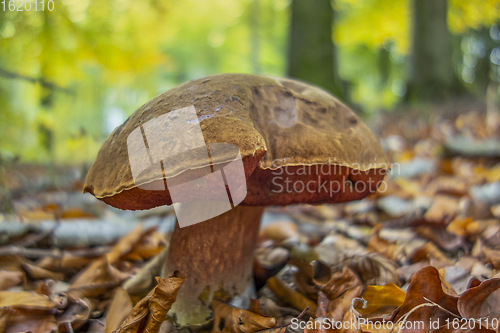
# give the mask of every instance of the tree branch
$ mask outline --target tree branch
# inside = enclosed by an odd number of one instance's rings
[[[35,84],[37,83],[46,88],[63,92],[69,95],[74,95],[75,93],[74,91],[68,88],[60,86],[52,82],[48,81],[42,77],[36,78],[27,76],[13,72],[0,68],[0,76],[12,79],[17,79],[26,81]]]

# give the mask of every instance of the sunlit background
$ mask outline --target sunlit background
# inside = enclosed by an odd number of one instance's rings
[[[141,105],[154,96],[185,81],[216,73],[233,72],[286,76],[287,53],[290,13],[290,0],[151,0],[143,1],[121,0],[53,0],[51,4],[53,11],[0,11],[0,156],[7,158],[17,157],[24,162],[45,162],[78,163],[92,161],[105,137]],[[333,40],[337,48],[339,76],[349,85],[349,98],[369,115],[379,110],[395,109],[406,93],[407,64],[411,49],[410,0],[335,0],[334,5],[336,12]],[[472,95],[482,98],[490,81],[500,81],[500,12],[498,0],[450,0],[448,14],[449,29],[453,35],[453,65],[456,72]]]

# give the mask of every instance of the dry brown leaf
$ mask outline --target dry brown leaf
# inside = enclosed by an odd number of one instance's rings
[[[52,313],[46,311],[32,310],[20,310],[14,309],[10,315],[8,321],[7,330],[6,328],[5,333],[17,333],[21,332],[40,333],[51,333],[57,331],[57,324],[56,319]]]
[[[291,305],[298,310],[301,311],[307,307],[310,307],[306,313],[310,316],[314,316],[317,309],[317,305],[313,302],[300,293],[294,290],[286,285],[275,276],[268,279],[266,286],[272,291],[279,297]]]
[[[68,296],[73,298],[86,297],[95,297],[111,290],[130,276],[130,274],[122,272],[111,265],[116,264],[122,257],[130,252],[135,244],[139,242],[143,236],[154,231],[154,227],[143,232],[142,224],[140,224],[125,236],[106,254],[96,259],[74,278]]]
[[[272,328],[277,325],[277,320],[273,317],[264,316],[260,310],[260,305],[258,301],[254,301],[251,307],[248,311],[243,309],[236,308],[215,300],[210,304],[214,314],[214,323],[212,333],[250,333]],[[251,310],[258,311],[253,313]]]
[[[0,309],[0,332],[3,333],[4,333],[7,327],[9,320],[10,316],[13,311],[12,309],[5,308],[1,308],[3,309]]]
[[[161,252],[165,247],[167,243],[164,233],[160,232],[154,232],[147,235],[143,235],[138,243],[134,245],[131,252],[130,252],[121,258],[124,260],[139,261],[143,260],[147,260]]]
[[[280,222],[275,222],[267,225],[262,228],[260,232],[259,237],[265,239],[270,239],[274,241],[278,244],[287,239],[299,239],[299,234],[297,226],[295,223],[286,221],[278,221]]]
[[[260,309],[261,313],[262,313],[266,316],[273,317],[277,318],[281,316],[281,312],[280,308],[275,302],[268,298],[264,297],[260,297],[259,299]]]
[[[347,291],[355,288],[362,285],[362,283],[354,272],[346,266],[344,266],[341,271],[333,273],[329,281],[320,287],[321,291],[331,300],[333,300],[339,297]]]
[[[141,239],[146,234],[154,231],[154,228],[150,228],[144,232],[142,224],[139,224],[119,241],[111,250],[111,251],[106,254],[107,259],[109,263],[114,264],[123,256],[129,253],[133,248]]]
[[[491,211],[494,216],[498,218],[500,218],[500,204],[496,204],[498,205],[491,206]]]
[[[49,270],[27,263],[24,263],[20,265],[26,273],[28,277],[34,280],[40,279],[44,279],[63,280],[64,278],[64,274],[60,273],[53,272]]]
[[[59,333],[70,333],[72,332],[82,325],[87,322],[93,309],[93,306],[90,300],[86,298],[80,298],[82,299],[72,300],[71,304],[65,309],[63,314],[57,317],[57,321]]]
[[[468,217],[464,218],[465,217],[456,217],[447,227],[447,231],[456,235],[460,236],[464,236],[469,235],[470,230],[468,226],[473,222],[473,219]]]
[[[358,324],[358,320],[360,316],[360,315],[355,309],[353,305],[355,301],[353,300],[349,309],[344,316],[342,328],[340,329],[339,333],[361,333],[361,331]]]
[[[469,235],[479,235],[486,231],[489,228],[498,225],[498,220],[494,219],[484,219],[480,220],[476,220],[470,223],[466,226],[466,234]]]
[[[365,255],[354,256],[344,261],[345,266],[346,265],[355,273],[360,277],[365,286],[368,285],[384,285],[389,283],[393,283],[397,285],[400,285],[399,277],[397,273],[397,268],[395,264],[379,254],[374,253],[370,253]]]
[[[445,293],[442,288],[442,282],[437,269],[431,266],[427,266],[414,274],[411,279],[406,295],[405,300],[394,320],[395,323],[408,313],[407,321],[414,322],[423,322],[426,331],[430,329],[430,322],[439,319],[442,323],[447,318],[451,319],[455,318],[447,312],[438,309],[434,306],[422,306],[422,304],[433,302],[444,308],[457,316],[459,315],[457,305],[458,298]],[[414,330],[411,332],[420,332],[422,331]]]
[[[294,274],[294,278],[298,291],[305,295],[312,300],[317,300],[318,296],[318,292],[324,284],[325,285],[329,281],[332,275],[332,271],[329,266],[318,260],[314,260],[310,262],[300,258],[292,258],[289,263],[295,266],[300,270]]]
[[[482,282],[481,284],[468,290],[461,295],[458,300],[458,309],[461,315],[465,318],[476,318],[474,319],[486,318],[490,320],[500,318],[500,278],[494,278]],[[490,323],[490,327],[492,327]]]
[[[267,245],[260,247],[255,251],[253,272],[256,286],[258,290],[259,289],[266,284],[268,278],[277,274],[287,263],[289,256],[289,252],[285,248],[279,247],[272,247],[272,241],[266,241]]]
[[[56,321],[54,315],[57,305],[51,300],[47,296],[25,291],[16,292],[0,291],[0,307],[2,310],[0,317],[0,327],[6,323],[5,333],[14,333],[30,331],[34,333],[45,333],[51,332],[57,328]]]
[[[168,247],[166,247],[155,257],[149,261],[134,275],[123,284],[123,287],[127,292],[133,299],[135,301],[145,297],[154,286],[155,284],[155,277],[161,274],[162,267],[164,266],[165,261],[168,254]]]
[[[317,299],[318,295],[318,290],[322,292],[331,300],[335,299],[344,293],[344,292],[362,284],[357,275],[351,271],[348,267],[343,266],[341,270],[333,273],[330,267],[320,261],[315,260],[309,264],[302,260],[295,259],[290,262],[299,268],[299,272],[294,275],[297,287],[299,291],[306,295],[311,299]]]
[[[55,216],[56,215],[52,212],[48,212],[44,211],[39,208],[32,209],[34,210],[28,211],[29,210],[18,212],[18,215],[28,220],[54,220]]]
[[[376,252],[380,254],[393,261],[399,258],[402,254],[403,248],[395,244],[391,244],[386,240],[381,238],[379,234],[381,228],[379,226],[374,230],[374,234],[370,238],[367,245],[367,250],[371,252]]]
[[[1,255],[0,258],[0,266],[2,270],[11,271],[23,271],[20,267],[20,265],[26,261],[24,258],[19,255],[14,255],[10,254],[8,255]]]
[[[489,262],[491,262],[492,266],[496,269],[500,269],[500,251],[491,249],[485,246],[482,249],[482,250]]]
[[[411,198],[420,195],[423,191],[422,185],[418,181],[414,180],[413,181],[402,177],[396,177],[395,182],[404,193],[398,193],[400,197],[407,198]]]
[[[72,253],[64,252],[61,258],[49,257],[44,258],[37,263],[38,267],[50,270],[56,270],[62,272],[76,272],[82,269],[90,263],[94,259],[85,257],[78,257],[71,254]]]
[[[24,291],[13,292],[5,291],[0,291],[0,307],[21,309],[34,310],[48,310],[56,308],[56,303],[49,299],[49,297],[32,292]]]
[[[467,194],[468,190],[468,187],[465,181],[453,176],[439,176],[428,184],[425,191],[431,195],[440,194],[450,195],[460,197]]]
[[[457,198],[445,195],[436,195],[433,199],[432,205],[426,212],[424,217],[427,221],[435,223],[440,223],[445,222],[445,220],[451,221],[455,216],[458,210],[458,200]]]
[[[363,291],[363,286],[360,285],[354,288],[347,291],[343,294],[335,299],[330,301],[329,303],[327,312],[333,320],[338,321],[342,319],[350,308],[351,305],[354,298],[359,297]]]
[[[448,266],[452,264],[451,260],[446,257],[443,252],[432,243],[428,242],[418,249],[412,254],[410,259],[412,263],[417,263],[423,261],[428,261],[432,262],[434,266],[441,267]]]
[[[0,270],[0,291],[8,289],[15,286],[19,284],[23,281],[24,274],[22,272],[18,271],[14,271]]]
[[[133,308],[133,304],[131,299],[129,295],[125,289],[121,287],[117,288],[107,314],[106,317],[106,322],[105,333],[111,333],[119,328]]]
[[[76,276],[67,294],[69,298],[77,299],[83,297],[96,297],[110,291],[121,284],[126,279],[131,276],[130,274],[122,272],[110,265],[105,256],[93,262],[89,267]]]
[[[170,276],[166,280],[156,276],[157,285],[148,295],[137,303],[131,311],[119,329],[115,330],[116,333],[141,333],[145,332],[152,333],[158,333],[162,323],[165,319],[167,313],[170,309],[176,298],[178,289],[182,285],[184,278],[177,270]]]
[[[67,209],[66,209],[59,214],[59,218],[64,219],[85,218],[96,218],[96,216],[79,208],[75,207],[71,207]]]
[[[464,247],[464,241],[463,237],[453,234],[447,231],[444,227],[438,226],[420,226],[414,229],[420,236],[425,238],[431,241],[438,246],[443,249],[449,251],[456,251],[456,250]]]

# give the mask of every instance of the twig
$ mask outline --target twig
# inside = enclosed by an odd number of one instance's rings
[[[68,320],[66,323],[68,330],[69,333],[74,333],[74,331],[70,322]]]
[[[20,255],[25,257],[34,258],[52,257],[55,258],[61,257],[61,251],[57,249],[48,250],[44,249],[37,249],[27,248],[15,246],[5,246],[0,248],[0,256],[11,255]]]
[[[8,71],[4,69],[0,68],[0,76],[7,77],[5,78],[18,79],[23,80],[34,84],[38,83],[44,87],[55,90],[58,90],[65,93],[69,95],[74,95],[75,93],[74,91],[68,88],[64,87],[62,87],[52,82],[48,81],[44,78],[43,77],[37,78],[27,76],[13,72]]]
[[[61,258],[65,252],[77,257],[94,257],[99,256],[110,251],[110,246],[105,246],[87,249],[76,250],[68,251],[62,251],[58,249],[39,249],[27,248],[16,246],[5,246],[0,248],[0,256],[11,255],[19,255],[30,258],[46,258],[44,257]]]

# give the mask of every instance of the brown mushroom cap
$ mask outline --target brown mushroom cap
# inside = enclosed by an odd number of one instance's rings
[[[316,87],[294,80],[246,74],[219,74],[184,83],[154,98],[142,106],[107,138],[87,176],[84,191],[92,193],[96,197],[117,208],[135,210],[173,204],[168,189],[160,191],[142,189],[144,184],[164,183],[163,176],[153,172],[145,173],[134,182],[128,155],[127,140],[132,131],[149,121],[171,111],[194,105],[206,144],[215,143],[231,143],[239,148],[245,171],[248,193],[241,205],[286,205],[300,202],[313,203],[334,203],[360,199],[375,191],[388,168],[388,164],[380,144],[365,124],[346,106],[330,94]],[[164,173],[166,179],[176,179],[190,178],[206,166],[198,161],[195,154],[180,157],[171,165],[165,166]],[[300,191],[292,186],[291,191],[280,191],[275,177],[284,177],[293,184],[299,181],[305,185],[309,183],[309,190]],[[160,144],[169,145],[178,133],[165,133],[158,134]],[[230,159],[221,154],[218,160],[211,160],[214,165],[228,163]]]

